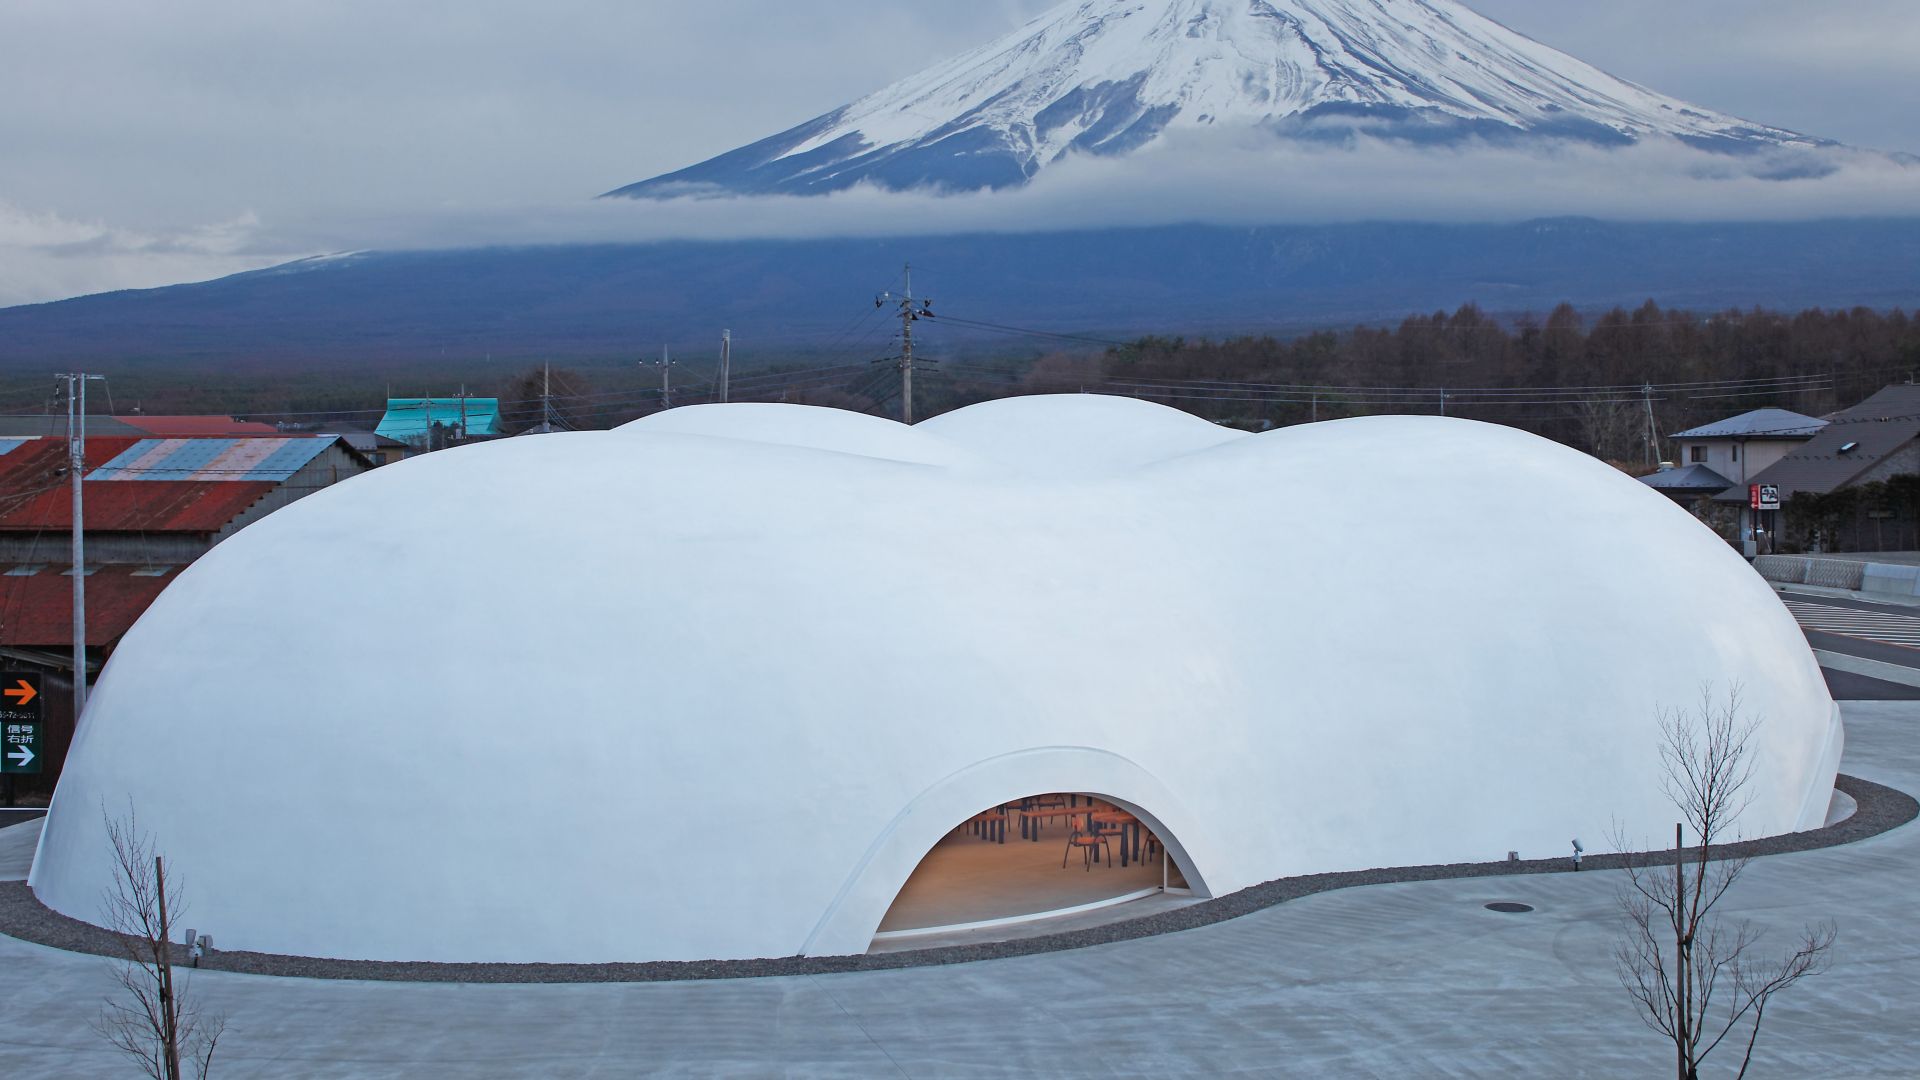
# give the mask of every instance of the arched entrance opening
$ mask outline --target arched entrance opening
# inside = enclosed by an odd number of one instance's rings
[[[893,900],[873,940],[874,952],[1030,936],[1128,919],[1196,901],[1195,895],[1152,818],[1123,803],[1088,792],[1052,792],[1033,795],[989,807],[955,825],[928,850]]]

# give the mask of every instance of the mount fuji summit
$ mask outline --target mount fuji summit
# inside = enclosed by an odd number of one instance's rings
[[[820,194],[866,182],[887,189],[979,190],[1020,186],[1070,155],[1124,155],[1177,130],[1234,129],[1269,132],[1276,139],[1342,144],[1361,136],[1427,145],[1480,141],[1508,145],[1564,140],[1609,146],[1665,138],[1705,149],[1734,153],[1830,147],[1837,144],[1700,108],[1620,79],[1483,17],[1454,0],[1073,0],[1000,39],[782,133],[689,167],[609,192],[614,196],[657,198],[705,194]]]

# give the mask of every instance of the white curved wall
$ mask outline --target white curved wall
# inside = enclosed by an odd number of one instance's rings
[[[1772,593],[1725,545],[1658,494],[1582,455],[1508,429],[1455,420],[1378,417],[1241,437],[1170,410],[1116,398],[1070,397],[990,402],[912,428],[798,406],[681,409],[618,431],[528,437],[416,458],[329,489],[253,525],[187,570],[129,634],[97,687],[49,819],[31,885],[57,911],[92,920],[109,870],[100,810],[132,803],[186,879],[194,924],[228,947],[371,959],[578,961],[752,957],[859,950],[930,840],[978,808],[1041,790],[1096,790],[1158,817],[1196,878],[1217,895],[1289,873],[1564,853],[1575,834],[1595,847],[1616,818],[1638,835],[1663,836],[1674,815],[1658,791],[1656,712],[1737,682],[1763,726],[1748,836],[1819,823],[1838,758],[1836,715],[1804,638]]]

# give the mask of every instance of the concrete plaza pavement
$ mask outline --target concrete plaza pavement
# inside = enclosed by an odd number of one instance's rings
[[[1639,1024],[1611,969],[1618,873],[1588,872],[1374,886],[1319,894],[1193,931],[1079,950],[946,967],[702,983],[485,985],[332,982],[203,972],[194,990],[230,1018],[216,1077],[962,1076],[1307,1076],[1322,1077],[1651,1076],[1671,1070],[1666,1044]],[[1920,822],[1849,846],[1757,859],[1726,908],[1767,928],[1771,945],[1786,947],[1802,923],[1833,918],[1840,928],[1834,970],[1783,995],[1770,1010],[1754,1074],[1763,1077],[1910,1077],[1920,1070],[1920,957],[1914,899],[1920,883]],[[107,961],[0,938],[0,1075],[13,1078],[129,1075],[130,1071],[87,1026],[113,987]],[[1920,793],[1920,703],[1847,703],[1847,773]],[[0,831],[0,876],[20,876],[33,824]],[[1534,905],[1532,914],[1497,915],[1482,906],[1503,899]]]
[[[0,814],[0,881],[24,880],[30,867],[41,828],[42,818]]]

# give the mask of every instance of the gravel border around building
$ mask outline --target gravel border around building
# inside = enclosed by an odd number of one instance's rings
[[[353,961],[246,952],[210,951],[202,961],[202,969],[275,976],[351,980],[515,984],[661,982],[804,975],[945,965],[1066,950],[1166,934],[1228,920],[1300,897],[1357,886],[1437,880],[1574,872],[1570,858],[1425,866],[1320,874],[1280,879],[1172,911],[1083,930],[1011,941],[847,957],[791,957],[760,960],[574,964],[460,963]],[[1718,847],[1714,858],[1766,856],[1843,845],[1879,835],[1920,818],[1920,801],[1900,790],[1841,774],[1835,787],[1857,801],[1856,813],[1830,827]],[[23,882],[0,882],[0,934],[67,951],[106,956],[124,955],[114,933],[46,909]],[[1620,869],[1628,855],[1588,855],[1581,864],[1588,870]]]

